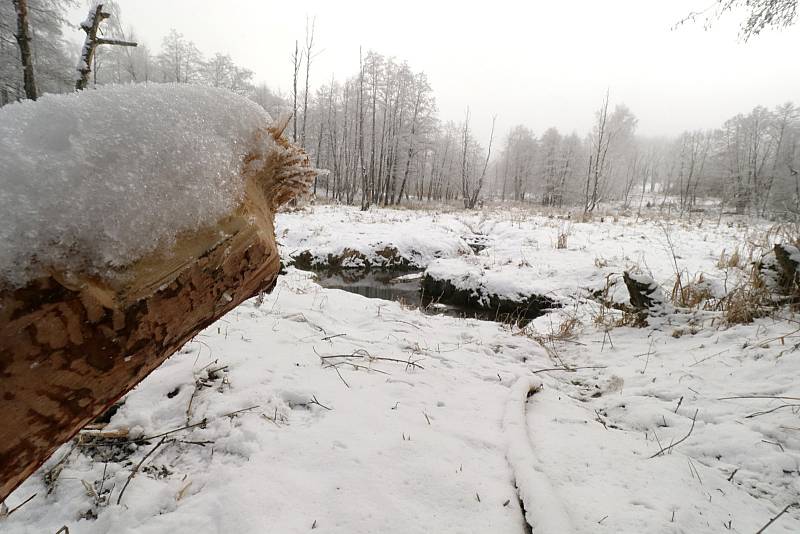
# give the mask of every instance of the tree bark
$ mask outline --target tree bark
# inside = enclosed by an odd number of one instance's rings
[[[61,445],[120,398],[196,334],[249,297],[274,286],[280,267],[273,226],[274,210],[307,188],[314,175],[305,154],[279,137],[283,128],[269,130],[281,148],[271,151],[263,168],[245,170],[246,198],[236,210],[215,225],[179,236],[175,247],[167,253],[155,253],[103,279],[57,272],[17,289],[0,288],[0,407],[5,421],[0,428],[0,502],[31,474]]]
[[[779,244],[775,244],[773,250],[780,268],[779,279],[780,290],[787,294],[794,294],[800,283],[800,274],[798,261],[794,258],[792,253],[797,250],[788,249],[785,245]]]
[[[20,56],[23,69],[23,81],[25,93],[27,98],[35,101],[38,97],[33,66],[33,58],[31,48],[31,39],[29,31],[27,0],[13,0],[14,5],[17,13],[17,32],[15,36],[20,50]]]
[[[635,278],[630,276],[628,272],[623,272],[623,280],[629,292],[631,306],[636,310],[641,311],[649,310],[662,303],[655,295],[657,287],[653,282],[649,280],[645,283]]]
[[[111,39],[103,39],[97,37],[100,22],[110,17],[111,15],[102,11],[104,5],[100,2],[90,12],[89,19],[81,24],[81,29],[85,30],[86,36],[77,68],[79,75],[75,87],[76,90],[82,90],[86,88],[92,68],[96,47],[101,44],[131,47],[136,47],[138,43]],[[95,86],[96,84],[96,61],[95,63]]]

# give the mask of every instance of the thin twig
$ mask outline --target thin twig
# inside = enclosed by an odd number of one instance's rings
[[[203,419],[197,423],[186,425],[158,434],[139,438],[122,442],[116,442],[113,444],[126,443],[141,443],[172,434],[177,432],[207,425],[209,421],[208,417]],[[240,413],[261,407],[259,405],[255,405],[245,408],[224,414],[222,414],[214,419],[220,419],[224,417],[231,417]]]
[[[418,360],[405,360],[396,358],[373,356],[363,349],[358,349],[348,354],[340,354],[326,355],[324,356],[317,353],[318,357],[322,360],[341,358],[362,358],[377,361],[387,361],[406,364],[407,366],[416,367],[414,368],[424,369],[425,368],[417,363]]]
[[[191,417],[192,413],[192,406],[195,398],[200,388],[200,383],[198,378],[194,383],[194,389],[191,395],[187,406],[186,413],[186,425],[190,424]]]
[[[673,448],[687,439],[691,434],[695,425],[699,409],[696,410],[692,418],[692,423],[688,433],[682,438],[676,442],[672,443],[668,446],[663,448],[656,453],[649,457],[651,459],[662,454],[667,451]]]
[[[735,396],[719,398],[716,400],[724,400],[747,399],[766,399],[783,400],[787,400],[800,401],[800,397],[777,396],[763,395],[745,395],[743,396]]]
[[[760,529],[755,534],[761,534],[771,525],[778,519],[783,515],[792,507],[796,506],[800,506],[800,503],[796,502],[786,505],[782,510]]]
[[[736,473],[738,472],[739,468],[735,468],[727,479],[728,482],[731,482]]]
[[[208,418],[203,418],[200,422],[184,426],[158,434],[152,436],[148,436],[129,441],[126,443],[139,443],[162,437],[184,430],[207,425],[208,421]]]
[[[332,366],[341,380],[347,388],[351,388],[350,387],[346,380],[344,379],[339,370],[338,367],[332,365]]]
[[[701,359],[688,366],[692,367],[704,362],[710,359],[718,356],[725,353],[726,352],[730,351],[730,349],[726,349],[724,350],[716,353]]]
[[[384,321],[392,321],[410,325],[420,330],[422,330],[423,329],[419,326],[410,322],[401,320],[393,319],[387,319]]]
[[[326,406],[319,402],[315,395],[313,395],[311,400],[307,403],[310,404],[315,404],[327,410],[331,411],[333,409],[327,406]]]
[[[530,371],[535,374],[552,371],[558,371],[575,372],[576,370],[587,369],[604,369],[608,366],[577,366],[575,367],[560,367],[548,368]]]
[[[787,407],[792,408],[800,408],[800,404],[783,404],[769,410],[762,411],[753,413],[744,417],[747,418],[753,418],[758,416],[765,415],[772,413],[780,409],[787,408]]]
[[[204,446],[208,444],[213,444],[216,442],[210,440],[206,441],[194,441],[178,440],[175,442],[179,443],[196,445],[203,446]]]
[[[357,370],[358,369],[363,369],[369,371],[374,371],[386,375],[390,375],[390,373],[375,368],[362,365],[347,361],[347,362],[332,363],[328,363],[322,367],[325,368],[329,368],[331,367],[336,368],[341,365],[348,365],[352,367]]]
[[[344,333],[338,333],[340,334],[336,334],[327,336],[321,338],[321,340],[329,340],[338,337],[345,336],[348,334]]]
[[[24,501],[23,502],[12,509],[6,514],[6,518],[12,514],[26,504],[36,497],[39,493],[35,493],[29,497]]]
[[[134,468],[125,483],[119,494],[117,501],[117,505],[119,505],[126,489],[132,479],[136,474],[144,462],[149,457],[165,442],[167,436],[164,436],[140,461]]]

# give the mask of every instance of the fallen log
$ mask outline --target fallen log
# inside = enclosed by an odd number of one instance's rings
[[[0,454],[0,503],[59,447],[103,412],[200,331],[249,297],[274,287],[280,266],[272,223],[277,208],[306,189],[315,174],[302,150],[281,139],[284,124],[252,133],[260,138],[240,164],[243,193],[232,210],[218,220],[178,232],[170,247],[153,250],[127,265],[116,265],[104,271],[41,267],[46,272],[20,284],[0,278]],[[79,246],[73,254],[83,253]]]

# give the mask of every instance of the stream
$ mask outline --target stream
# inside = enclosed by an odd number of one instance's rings
[[[508,321],[508,314],[499,314],[492,310],[482,310],[461,306],[440,303],[433,299],[425,297],[420,289],[423,271],[404,272],[381,270],[340,269],[316,271],[317,281],[322,287],[347,291],[371,298],[402,302],[404,304],[421,310],[425,313],[433,315],[440,314],[462,318],[473,318],[490,321],[504,322]],[[525,324],[529,321],[522,319],[519,324]]]

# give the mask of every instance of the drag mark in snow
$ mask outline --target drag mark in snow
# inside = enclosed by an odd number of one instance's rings
[[[526,410],[528,398],[541,389],[543,383],[536,377],[520,377],[511,389],[511,394],[506,405],[503,426],[508,448],[507,457],[512,469],[526,522],[538,534],[570,534],[573,530],[568,516],[533,451],[528,434],[526,422]]]

